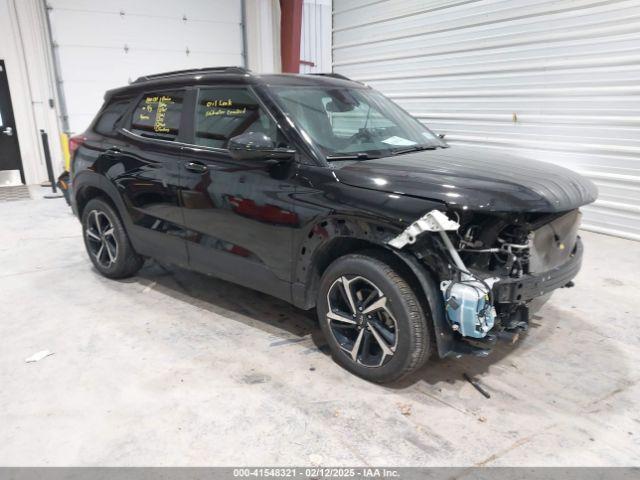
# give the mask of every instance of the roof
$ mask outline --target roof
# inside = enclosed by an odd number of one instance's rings
[[[313,74],[255,74],[249,70],[242,67],[228,66],[174,71],[143,76],[138,78],[129,85],[108,91],[107,96],[124,93],[160,88],[164,89],[194,85],[206,85],[210,83],[237,85],[281,85],[312,86],[316,85],[327,86],[364,88],[363,84],[353,81],[342,75],[333,73]]]

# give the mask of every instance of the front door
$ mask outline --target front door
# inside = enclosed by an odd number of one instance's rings
[[[0,60],[0,186],[7,185],[15,185],[21,183],[25,183],[17,135],[8,83],[4,61]]]
[[[181,194],[186,226],[190,231],[186,241],[191,268],[286,299],[290,299],[292,234],[299,222],[290,202],[294,189],[290,173],[295,165],[278,165],[262,160],[237,160],[232,158],[226,148],[229,139],[244,132],[254,131],[266,134],[274,140],[277,146],[287,146],[283,136],[268,113],[261,108],[254,93],[246,87],[209,87],[200,89],[195,100],[195,118],[190,148],[185,146],[183,150],[182,190]]]

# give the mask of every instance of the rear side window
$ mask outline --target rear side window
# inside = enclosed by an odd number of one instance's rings
[[[140,101],[133,112],[132,118],[131,129],[133,133],[149,138],[173,141],[178,137],[182,111],[184,93],[180,91],[175,91],[171,92],[162,92],[145,94]]]
[[[211,88],[199,90],[195,117],[195,144],[204,146],[220,148],[226,148],[230,138],[245,132],[253,132],[264,133],[272,139],[278,147],[286,147],[287,143],[273,120],[260,106],[253,94],[247,88]]]
[[[112,98],[107,105],[102,111],[95,124],[94,130],[101,135],[109,136],[113,136],[116,128],[116,124],[122,117],[125,113],[131,101],[130,97],[125,98],[122,97],[118,98]]]

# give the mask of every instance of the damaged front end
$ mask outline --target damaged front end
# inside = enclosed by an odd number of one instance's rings
[[[487,354],[499,337],[515,341],[523,330],[527,330],[530,316],[537,311],[557,288],[572,286],[572,280],[580,269],[582,257],[582,245],[578,235],[581,214],[577,209],[566,212],[554,213],[502,213],[482,214],[455,210],[447,214],[433,209],[387,243],[397,250],[410,250],[433,274],[439,282],[444,322],[434,322],[440,357],[461,353]]]

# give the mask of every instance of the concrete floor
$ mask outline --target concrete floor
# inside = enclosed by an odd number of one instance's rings
[[[80,226],[62,200],[31,200],[0,204],[0,465],[311,465],[556,465],[625,466],[640,465],[640,332],[637,305],[640,282],[640,243],[584,232],[586,259],[575,288],[558,291],[534,321],[529,334],[515,347],[501,347],[486,359],[470,358],[434,362],[400,385],[384,387],[367,383],[338,368],[322,350],[323,339],[310,315],[269,297],[202,275],[148,263],[138,276],[126,281],[110,281],[95,273],[82,246]],[[462,378],[463,371],[479,379],[492,396],[487,400]],[[56,353],[36,363],[24,363],[26,357],[46,348]]]

